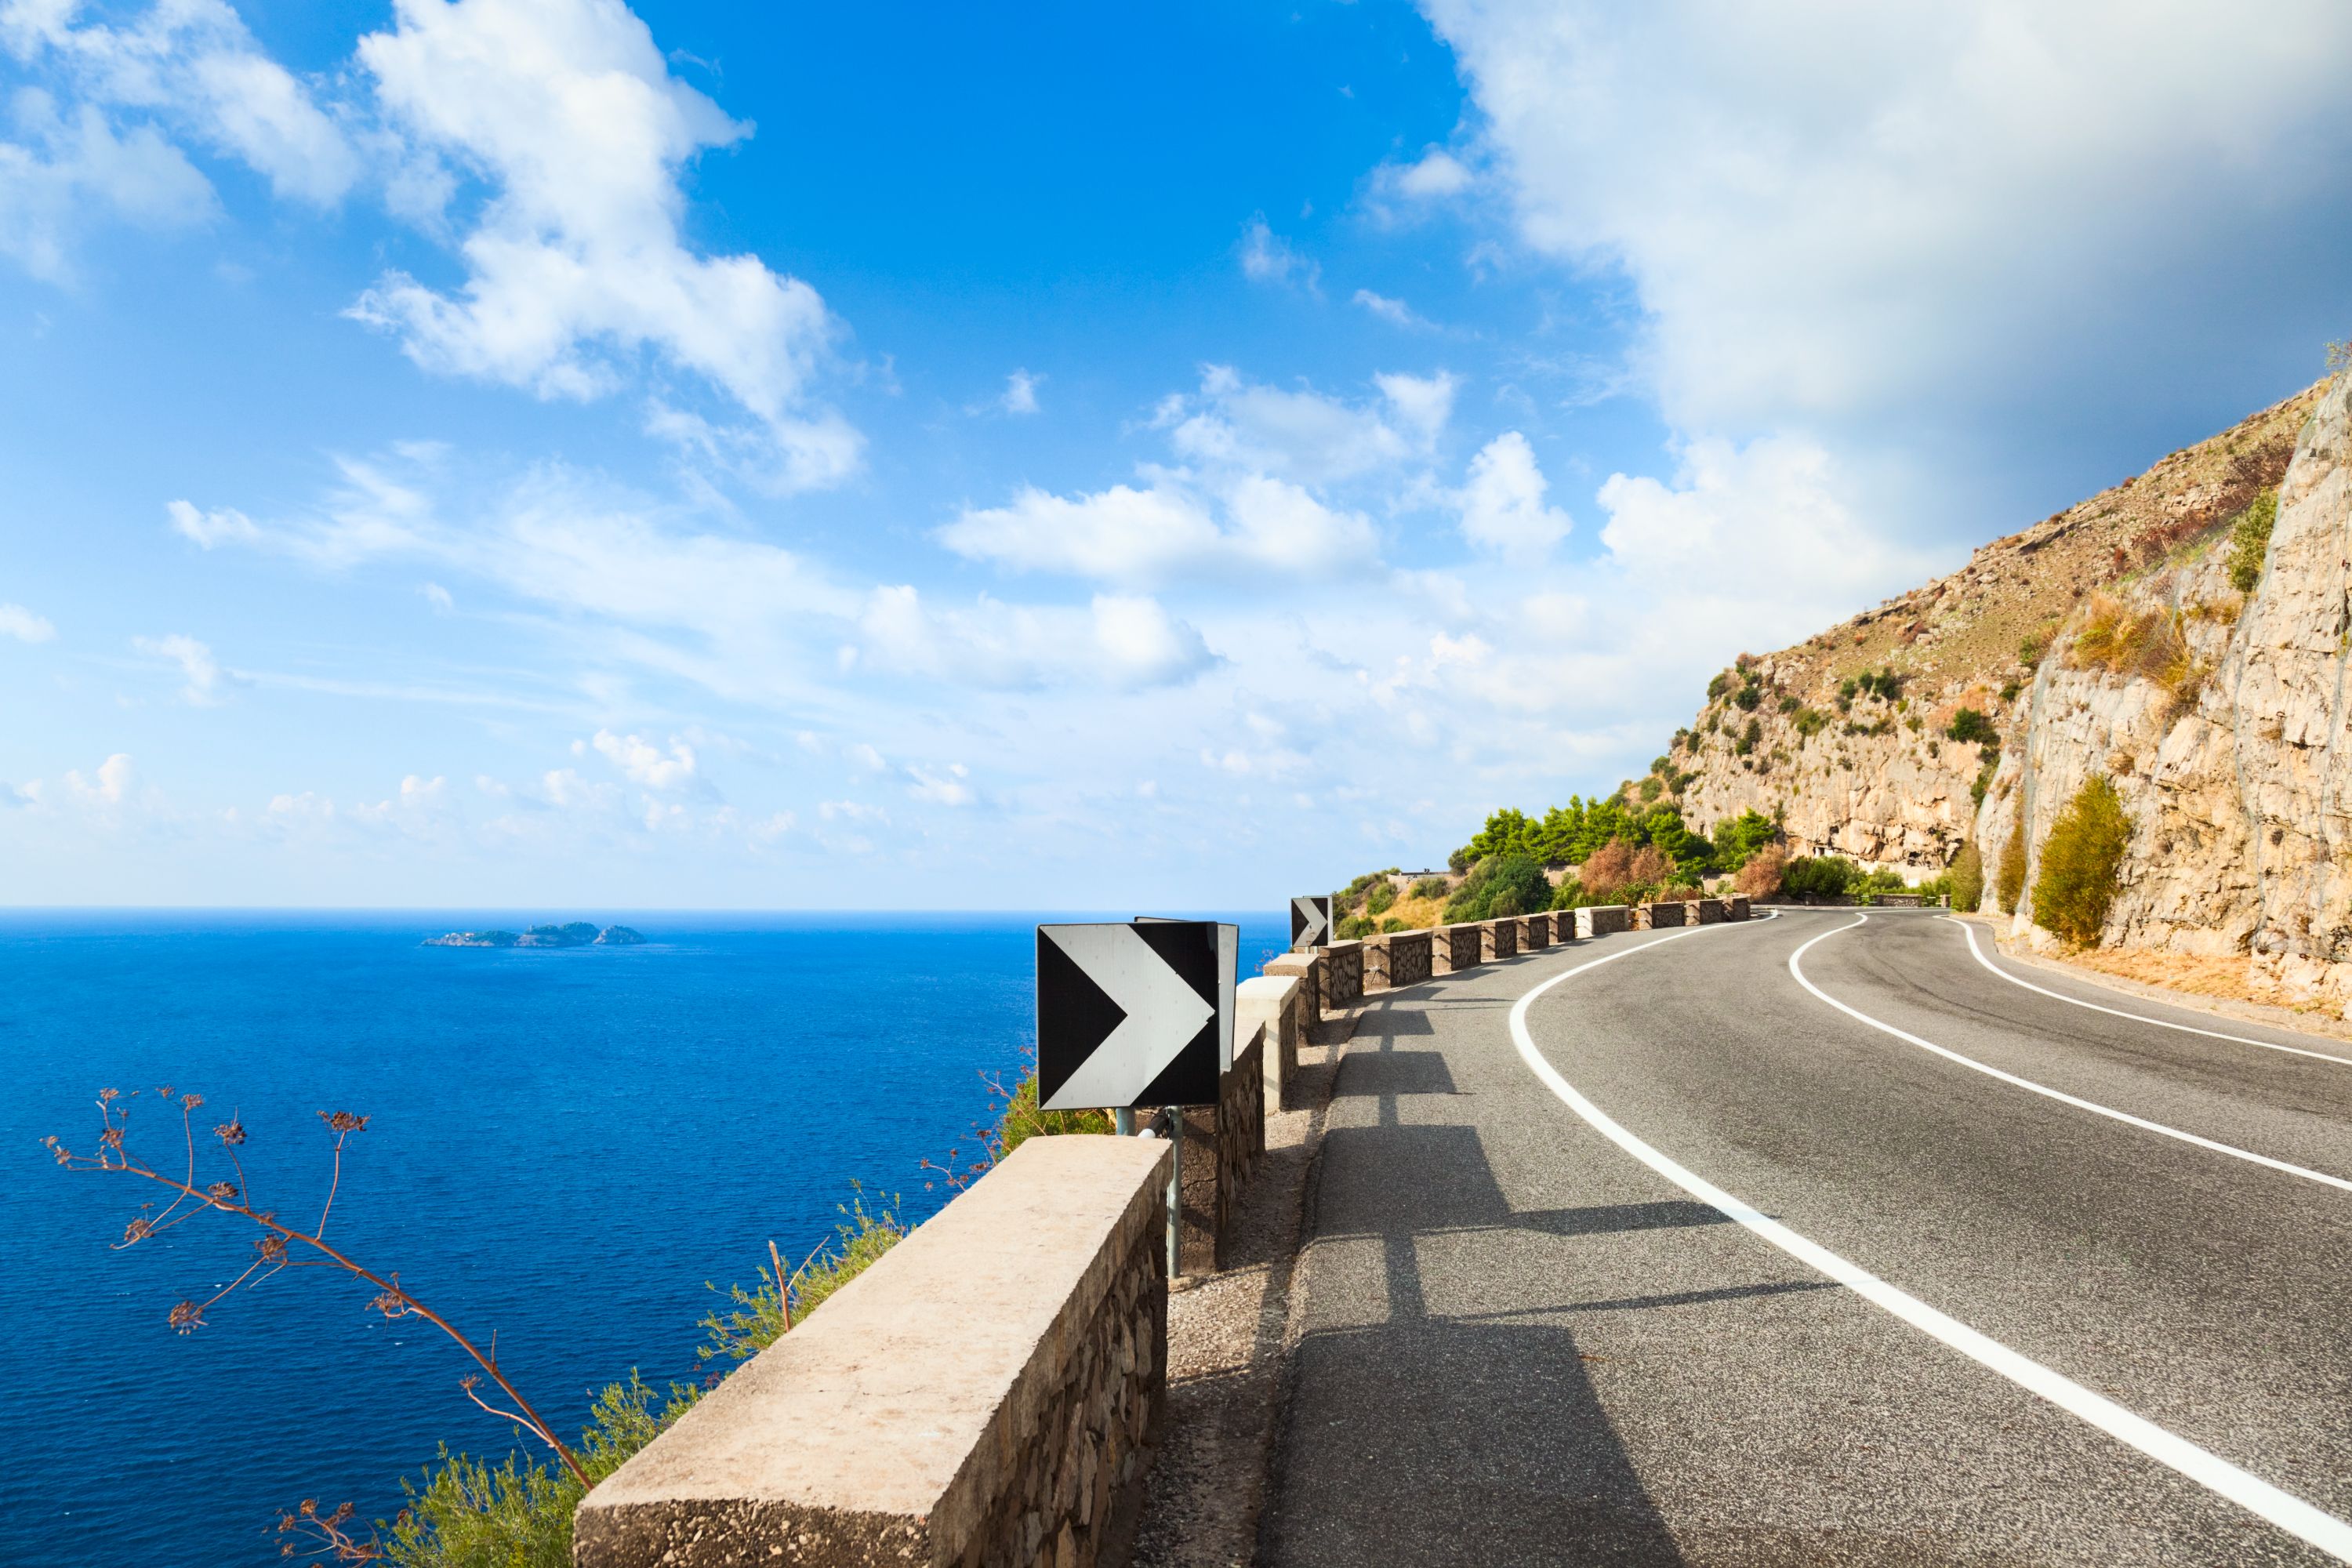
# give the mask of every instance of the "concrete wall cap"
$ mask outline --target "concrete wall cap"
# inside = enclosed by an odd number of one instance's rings
[[[1157,1140],[1069,1135],[1033,1138],[714,1391],[583,1500],[579,1515],[698,1502],[768,1504],[847,1515],[932,1516],[932,1530],[974,1513],[976,1500],[954,1496],[1016,1386],[1067,1351],[1067,1325],[1084,1321],[1111,1285],[1117,1259],[1155,1215],[1171,1150]]]

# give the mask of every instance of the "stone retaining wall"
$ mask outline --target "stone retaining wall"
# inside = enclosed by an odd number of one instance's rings
[[[761,1354],[747,1363],[587,1496],[575,1514],[575,1568],[835,1568],[886,1563],[977,1568],[1050,1563],[1060,1568],[1122,1561],[1164,1404],[1166,1335],[1163,1208],[1170,1146],[1155,1140],[1067,1135],[1031,1139]]]
[[[1432,933],[1426,930],[1382,934],[1364,941],[1364,990],[1369,993],[1415,984],[1429,979],[1433,972]]]
[[[1476,923],[1481,935],[1483,960],[1496,960],[1513,957],[1517,952],[1517,921],[1510,919],[1501,919]]]
[[[1321,947],[1317,950],[1322,966],[1320,1005],[1325,1010],[1339,1011],[1353,1005],[1361,998],[1364,989],[1363,952],[1361,941],[1349,941]]]
[[[1670,901],[1645,903],[1636,907],[1635,930],[1675,928],[1696,922],[1688,920],[1685,904],[1681,901]]]
[[[1481,962],[1483,943],[1478,926],[1465,923],[1437,927],[1433,933],[1433,973],[1449,973],[1475,966]]]
[[[1265,1033],[1262,1027],[1244,1033],[1237,1023],[1234,1067],[1221,1079],[1219,1104],[1188,1108],[1183,1112],[1185,1141],[1181,1163],[1183,1215],[1180,1244],[1180,1269],[1186,1276],[1223,1270],[1243,1188],[1265,1150],[1263,1072]]]
[[[1254,1031],[1264,1029],[1266,1037],[1262,1061],[1264,1109],[1269,1116],[1284,1109],[1296,1089],[1298,1047],[1305,1042],[1307,1026],[1305,998],[1311,994],[1307,979],[1296,973],[1268,973],[1240,982],[1236,990],[1236,1039],[1245,1039]]]
[[[1605,905],[1580,908],[1574,911],[1574,929],[1577,938],[1588,940],[1596,936],[1623,932],[1633,929],[1632,910],[1628,906]]]
[[[1734,921],[1743,921],[1751,918],[1751,906],[1749,898],[1745,895],[1736,895],[1727,900],[1727,918]]]
[[[1311,951],[1280,954],[1263,964],[1261,973],[1265,976],[1296,979],[1301,987],[1301,994],[1297,1003],[1306,1028],[1320,1019],[1322,963],[1318,954]]]
[[[1703,925],[1720,923],[1727,918],[1727,907],[1723,900],[1712,898],[1704,898],[1692,902],[1691,909],[1696,924]]]
[[[1516,918],[1517,951],[1528,952],[1548,947],[1553,941],[1553,917],[1547,912]]]

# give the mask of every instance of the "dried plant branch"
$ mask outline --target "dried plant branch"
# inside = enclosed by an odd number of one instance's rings
[[[339,1188],[343,1150],[352,1135],[365,1129],[369,1119],[348,1111],[319,1112],[334,1138],[333,1177],[315,1230],[303,1232],[251,1205],[236,1149],[247,1141],[242,1122],[234,1120],[213,1129],[239,1178],[198,1186],[192,1117],[204,1097],[177,1093],[167,1085],[157,1091],[159,1098],[178,1102],[187,1158],[184,1176],[165,1175],[132,1152],[128,1143],[129,1098],[110,1088],[97,1097],[103,1122],[95,1153],[76,1152],[53,1135],[44,1144],[60,1167],[131,1176],[161,1186],[174,1194],[160,1215],[133,1217],[114,1249],[127,1248],[207,1210],[239,1216],[260,1227],[253,1261],[235,1279],[204,1300],[184,1300],[172,1307],[168,1321],[176,1331],[188,1334],[205,1325],[205,1312],[229,1294],[289,1267],[334,1267],[379,1288],[371,1306],[388,1319],[418,1316],[437,1328],[470,1357],[510,1400],[513,1410],[498,1410],[474,1394],[475,1377],[460,1384],[474,1403],[531,1431],[552,1449],[583,1488],[591,1483],[580,1460],[500,1370],[493,1354],[486,1354],[457,1327],[401,1287],[397,1272],[379,1275],[323,1239],[323,1232]],[[354,1542],[340,1529],[349,1509],[323,1517],[307,1501],[300,1511],[282,1517],[280,1531],[309,1533],[325,1542],[318,1551],[364,1551],[365,1556],[340,1555],[338,1561],[370,1561],[373,1545]],[[319,1255],[311,1258],[295,1256],[298,1247]]]

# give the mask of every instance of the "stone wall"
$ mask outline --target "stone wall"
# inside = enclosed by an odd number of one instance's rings
[[[1581,908],[1574,911],[1576,936],[1580,939],[1622,932],[1633,929],[1633,912],[1628,906],[1602,905]]]
[[[1696,922],[1686,921],[1686,906],[1683,901],[1671,900],[1663,902],[1643,903],[1636,908],[1634,926],[1638,930],[1675,928]]]
[[[1185,1139],[1181,1163],[1183,1214],[1180,1245],[1180,1271],[1189,1275],[1223,1269],[1243,1188],[1265,1152],[1265,1094],[1263,1085],[1265,1032],[1262,1026],[1244,1033],[1237,1023],[1234,1067],[1221,1079],[1218,1105],[1188,1108],[1183,1113]]]
[[[1306,998],[1312,993],[1307,979],[1299,975],[1266,973],[1239,983],[1236,993],[1236,1039],[1244,1039],[1254,1031],[1264,1028],[1266,1038],[1262,1058],[1263,1102],[1266,1115],[1282,1110],[1295,1092],[1299,1047],[1306,1041]]]
[[[1515,956],[1517,951],[1517,921],[1509,918],[1478,922],[1477,928],[1481,934],[1483,958],[1486,960],[1507,959]]]
[[[1513,917],[1517,952],[1525,952],[1547,947],[1551,943],[1551,916],[1548,913]]]
[[[1163,1208],[1170,1146],[1155,1140],[1068,1136],[1031,1139],[768,1349],[743,1365],[582,1501],[574,1523],[576,1568],[839,1568],[885,1563],[971,1568],[1050,1563],[1064,1568],[1121,1562],[1164,1403],[1166,1334]]]
[[[1312,952],[1283,953],[1263,964],[1261,973],[1265,976],[1296,979],[1302,989],[1297,1004],[1306,1027],[1319,1020],[1321,1012],[1323,963],[1318,953]]]
[[[1475,966],[1482,961],[1483,941],[1477,925],[1465,923],[1437,927],[1433,932],[1433,973],[1448,973]]]
[[[1727,900],[1727,913],[1728,920],[1742,921],[1749,919],[1751,915],[1750,899],[1746,895],[1734,895]]]
[[[1360,940],[1335,943],[1317,949],[1321,963],[1321,1006],[1328,1011],[1339,1011],[1353,1005],[1361,999],[1364,988],[1363,951]]]
[[[1721,899],[1704,898],[1691,902],[1689,906],[1692,918],[1689,923],[1703,925],[1720,923],[1727,918],[1727,906]]]
[[[1433,972],[1433,939],[1429,931],[1388,933],[1364,940],[1364,990],[1369,993],[1420,983],[1430,978]]]

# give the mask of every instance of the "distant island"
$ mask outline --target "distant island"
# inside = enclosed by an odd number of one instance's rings
[[[566,948],[585,945],[630,945],[645,943],[647,939],[636,930],[617,924],[600,929],[589,922],[576,921],[560,925],[536,925],[520,933],[509,931],[455,931],[425,940],[425,945],[488,948]]]

